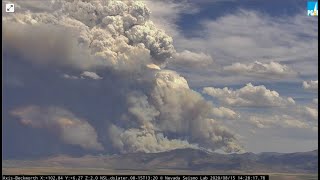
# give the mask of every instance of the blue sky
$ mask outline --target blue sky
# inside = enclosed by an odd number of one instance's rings
[[[317,17],[306,17],[307,1],[257,1],[245,0],[243,1],[201,1],[198,3],[190,0],[190,6],[184,9],[180,7],[182,11],[175,11],[181,13],[179,17],[172,21],[176,26],[171,26],[178,32],[176,36],[181,39],[186,39],[181,46],[200,51],[210,54],[214,62],[212,65],[207,65],[200,68],[180,67],[174,65],[173,68],[187,77],[191,86],[195,87],[197,91],[201,92],[204,86],[213,86],[217,88],[221,88],[228,87],[234,89],[238,89],[243,87],[248,83],[252,83],[257,86],[262,85],[271,90],[278,92],[281,96],[292,97],[298,106],[308,106],[313,99],[319,97],[316,91],[306,91],[302,86],[303,81],[318,79],[318,41],[318,22]],[[299,131],[294,129],[286,131],[274,127],[272,131],[266,131],[262,130],[256,134],[250,134],[244,135],[250,139],[246,143],[250,144],[254,141],[260,141],[259,138],[272,137],[271,132],[273,131],[280,135],[275,142],[271,140],[267,147],[262,147],[249,145],[252,151],[261,151],[268,149],[267,151],[289,151],[313,149],[317,147],[317,134],[310,135],[295,141],[297,137],[293,135]],[[286,65],[298,73],[294,76],[268,78],[268,74],[257,76],[245,72],[228,74],[221,71],[221,66],[235,62],[244,63],[251,63],[255,61],[268,62],[278,60],[282,65]],[[271,52],[264,54],[255,53],[255,48],[258,50],[264,46],[265,41],[256,42],[254,47],[248,45],[248,49],[244,48],[239,51],[231,49],[241,47],[241,45],[224,44],[226,38],[221,38],[221,36],[225,37],[232,36],[255,40],[259,39],[257,31],[261,32],[260,37],[263,37],[264,29],[266,37],[275,39],[269,46],[265,48],[265,52]],[[261,115],[266,119],[272,117],[275,113],[273,107],[266,108],[256,108],[254,107],[246,108],[232,107],[240,113],[254,113]],[[286,52],[298,46],[310,52],[305,56],[298,57]],[[283,48],[285,53],[273,51],[272,48]],[[284,34],[290,34],[290,38],[285,39],[281,42]],[[220,45],[212,46],[218,38]],[[311,43],[304,47],[299,42]],[[231,50],[221,54],[225,47]],[[196,48],[192,44],[199,44],[200,48]],[[278,114],[285,114],[287,110],[284,110]],[[249,128],[242,125],[240,129]],[[297,146],[289,143],[296,142]],[[215,103],[216,98],[211,98]],[[194,7],[195,11],[189,11]],[[237,52],[241,54],[237,57]],[[186,45],[189,41],[190,46]],[[210,100],[210,97],[204,96]],[[298,47],[296,51],[300,51]]]
[[[307,151],[317,149],[318,143],[318,18],[307,16],[306,4],[305,0],[265,1],[244,0],[240,1],[226,0],[176,1],[172,0],[158,1],[143,1],[150,10],[151,15],[140,2],[131,7],[132,14],[126,14],[124,3],[104,5],[117,7],[104,10],[98,0],[96,4],[86,3],[70,4],[58,1],[55,5],[48,1],[14,1],[16,5],[16,14],[5,14],[3,18],[4,24],[9,24],[5,29],[3,71],[3,82],[4,97],[3,102],[4,158],[23,158],[61,154],[82,155],[88,153],[123,153],[140,151],[149,152],[156,152],[184,147],[202,147],[219,151],[237,150],[242,145],[244,151],[255,152],[288,152]],[[44,149],[32,150],[36,146],[49,147],[52,151]],[[125,23],[133,25],[127,27]]]
[[[216,1],[218,2],[210,1],[204,2],[199,4],[195,1],[190,1],[191,3],[198,4],[200,8],[198,13],[190,15],[190,14],[183,15],[179,21],[177,22],[180,28],[186,31],[182,31],[187,33],[187,32],[192,30],[196,28],[199,22],[204,19],[209,19],[214,20],[220,17],[231,14],[238,11],[240,9],[245,9],[251,11],[255,11],[267,14],[275,18],[279,18],[289,16],[293,16],[302,12],[306,11],[306,0],[296,0],[292,1],[288,0],[280,1],[273,0],[269,1],[257,1],[247,0],[235,1],[231,0],[229,1]]]
[[[308,106],[313,99],[319,97],[316,91],[306,91],[302,86],[302,81],[314,80],[318,80],[318,21],[316,17],[307,17],[307,1],[295,1],[191,1],[188,7],[184,4],[180,2],[180,10],[173,11],[163,10],[163,12],[172,13],[172,12],[179,13],[178,18],[172,19],[172,23],[176,25],[175,30],[168,28],[169,31],[175,31],[178,40],[185,42],[191,41],[190,46],[185,43],[177,43],[176,47],[178,46],[200,52],[204,52],[212,57],[214,63],[200,67],[201,68],[180,67],[173,65],[173,68],[187,77],[190,84],[200,92],[204,86],[213,86],[219,88],[228,87],[234,89],[238,89],[245,86],[248,83],[252,83],[257,86],[262,85],[271,90],[277,91],[281,96],[288,97],[292,97],[295,101],[297,106]],[[261,146],[254,146],[250,145],[260,142],[259,138],[274,138],[272,131],[280,133],[277,137],[277,141],[263,142],[267,144],[269,151],[302,151],[317,147],[317,135],[308,135],[309,139],[299,140],[292,135],[298,132],[302,136],[301,130],[293,129],[284,131],[275,126],[266,131],[256,131],[256,134],[251,134],[243,135],[247,138],[246,143],[249,144],[251,151],[263,151],[267,147]],[[291,76],[277,76],[272,77],[273,74],[262,73],[260,76],[254,73],[241,72],[229,74],[221,71],[221,66],[229,65],[236,62],[241,63],[252,63],[258,61],[267,63],[271,61],[276,61],[291,68],[298,74]],[[261,114],[265,119],[275,114],[287,114],[284,109],[282,113],[276,108],[270,107],[266,109],[252,107],[246,108],[246,112]],[[239,46],[235,42],[230,44],[225,41],[230,36],[238,37],[240,42],[243,36],[243,43],[239,42]],[[245,40],[254,41],[254,46],[249,45],[243,48]],[[232,107],[241,114],[245,114],[243,108]],[[263,41],[264,35],[268,38],[273,38],[272,42]],[[245,127],[255,132],[254,128],[241,125],[243,131]],[[302,49],[302,53],[294,54]],[[261,38],[262,41],[256,41]],[[261,54],[254,51],[262,52]],[[309,45],[301,45],[305,43]],[[261,48],[265,50],[260,51]]]

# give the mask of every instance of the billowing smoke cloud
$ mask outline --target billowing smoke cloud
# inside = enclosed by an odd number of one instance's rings
[[[125,130],[116,126],[111,126],[109,130],[109,134],[112,140],[113,146],[118,149],[123,153],[132,152],[148,152],[146,153],[159,152],[167,151],[169,150],[183,148],[198,148],[198,146],[189,144],[186,140],[180,140],[176,139],[170,140],[161,133],[157,133],[154,131],[147,129],[137,129],[133,128]]]
[[[93,82],[112,87],[117,83],[117,91],[113,92],[106,91],[104,96],[117,96],[126,99],[126,103],[120,109],[117,115],[106,117],[101,117],[99,122],[91,123],[88,117],[88,122],[79,119],[69,112],[58,108],[46,108],[35,106],[14,110],[12,114],[20,118],[20,121],[36,128],[48,128],[57,127],[62,132],[61,136],[65,143],[81,145],[82,148],[101,150],[103,145],[106,150],[109,146],[121,153],[136,152],[156,152],[188,147],[212,150],[222,149],[227,152],[236,152],[243,150],[234,133],[230,130],[223,126],[223,122],[214,120],[215,116],[232,118],[235,116],[232,110],[222,109],[217,110],[198,93],[189,88],[187,80],[174,71],[165,70],[166,60],[171,58],[175,53],[171,38],[158,28],[149,20],[150,12],[142,2],[133,0],[121,1],[110,0],[102,1],[59,0],[53,2],[57,8],[50,14],[43,8],[38,14],[31,11],[23,11],[19,13],[14,13],[3,18],[7,24],[4,35],[6,50],[16,52],[28,62],[56,67],[61,71],[72,69],[62,76],[67,79],[80,79],[84,78],[101,79]],[[94,129],[89,122],[97,129],[104,129],[98,132],[100,144]],[[97,108],[114,109],[112,105],[105,107],[93,107]],[[79,71],[80,77],[69,72]],[[27,37],[40,35],[43,39]],[[106,74],[113,78],[109,83]],[[201,55],[206,59],[211,59],[205,55]],[[62,36],[66,31],[68,35]],[[92,106],[88,105],[86,111]],[[57,28],[52,31],[51,27]]]
[[[78,68],[87,69],[108,67],[112,67],[116,69],[130,69],[137,68],[144,64],[152,62],[159,65],[164,63],[167,58],[171,57],[175,51],[172,42],[172,38],[166,35],[164,31],[157,29],[153,23],[149,20],[150,12],[146,6],[140,1],[94,1],[90,2],[84,1],[66,1],[62,0],[53,2],[58,7],[56,11],[50,14],[45,12],[39,13],[31,13],[27,11],[22,14],[18,13],[3,18],[7,23],[4,30],[4,39],[6,42],[6,47],[29,58],[26,59],[36,63],[46,64],[55,63],[61,65],[68,65]],[[72,31],[68,34],[66,30]],[[31,44],[35,45],[32,47],[28,46]]]
[[[135,93],[130,94],[127,99],[129,108],[128,109],[128,113],[124,115],[122,119],[125,123],[120,127],[114,125],[110,126],[109,131],[109,136],[111,137],[111,141],[114,147],[123,153],[128,152],[158,152],[165,151],[178,148],[197,148],[197,146],[189,144],[188,141],[176,139],[170,140],[166,137],[165,137],[160,129],[156,129],[155,124],[156,117],[159,116],[160,113],[156,108],[149,104],[147,96],[137,92],[133,92]]]
[[[190,89],[186,80],[174,71],[164,70],[155,73],[155,77],[152,90],[145,95],[134,93],[128,97],[128,112],[123,118],[124,123],[120,127],[116,126],[112,126],[111,136],[115,138],[115,133],[122,138],[112,142],[122,151],[129,151],[122,148],[127,146],[130,149],[148,152],[155,152],[159,150],[166,150],[184,147],[202,147],[210,150],[223,149],[227,152],[240,151],[242,149],[234,134],[220,123],[211,118],[213,109],[212,104],[208,102],[198,93]],[[123,137],[129,137],[129,133],[131,136],[130,141],[126,141]],[[159,142],[164,146],[159,149]],[[177,139],[172,139],[169,137],[180,137]]]
[[[196,143],[200,146],[214,150],[220,148],[226,148],[227,152],[242,150],[233,134],[214,120],[209,118],[213,108],[212,104],[207,102],[199,93],[189,89],[189,86],[186,80],[173,71],[161,71],[156,74],[155,84],[156,85],[150,95],[150,100],[160,112],[159,119],[159,127],[165,131],[182,136],[189,134],[188,138],[189,142]]]
[[[253,76],[275,77],[288,76],[293,76],[298,74],[286,65],[279,64],[281,63],[271,61],[270,63],[262,63],[258,61],[253,62],[255,63],[244,64],[240,63],[235,63],[229,66],[225,66],[223,69],[226,71],[231,72]]]
[[[318,80],[312,80],[308,81],[304,81],[303,84],[303,88],[307,90],[316,91],[318,91]]]
[[[97,138],[97,134],[95,130],[86,120],[80,119],[70,112],[64,109],[58,107],[54,107],[42,108],[38,106],[25,106],[27,107],[18,108],[12,111],[11,114],[19,119],[22,124],[36,128],[46,128],[50,130],[61,138],[65,143],[69,144],[78,145],[85,149],[98,150],[103,150],[103,146],[98,142]]]
[[[295,101],[290,97],[286,98],[281,97],[278,92],[271,90],[267,89],[266,87],[262,85],[258,86],[255,86],[250,83],[245,86],[244,87],[237,90],[228,89],[227,87],[223,88],[223,89],[211,87],[205,87],[202,92],[218,99],[221,103],[232,106],[258,107],[262,107],[283,106],[294,105]]]

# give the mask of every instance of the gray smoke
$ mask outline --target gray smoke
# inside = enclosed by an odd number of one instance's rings
[[[6,22],[13,22],[6,25],[4,31],[4,38],[8,47],[28,57],[27,59],[36,63],[53,63],[54,59],[58,59],[54,63],[72,65],[78,68],[88,69],[97,68],[112,67],[116,69],[129,69],[138,68],[151,62],[160,65],[175,52],[172,42],[172,38],[165,34],[165,32],[156,28],[154,24],[149,20],[150,12],[146,6],[140,1],[81,1],[77,0],[73,1],[67,1],[62,0],[53,2],[58,7],[57,10],[50,14],[46,12],[38,13],[34,13],[26,11],[23,13],[16,13],[11,16],[7,16],[2,19]],[[30,47],[29,44],[34,44],[35,48]],[[65,33],[71,30],[71,34]],[[65,60],[61,63],[59,59]]]
[[[20,118],[21,123],[37,128],[50,128],[55,125],[62,132],[61,137],[66,144],[77,144],[86,149],[106,149],[110,146],[118,151],[123,153],[134,152],[157,152],[180,148],[204,148],[212,150],[222,149],[227,152],[235,152],[243,150],[234,133],[229,130],[220,122],[213,119],[215,111],[213,105],[205,100],[200,94],[190,88],[186,79],[182,77],[176,72],[164,69],[167,60],[174,56],[175,50],[172,44],[172,39],[164,31],[157,28],[149,19],[151,12],[142,1],[125,0],[127,1],[110,0],[102,1],[58,0],[52,2],[56,8],[53,12],[43,9],[35,14],[32,10],[15,13],[2,18],[7,25],[4,31],[4,44],[8,51],[15,51],[29,63],[44,65],[51,65],[58,68],[62,71],[68,68],[82,72],[81,77],[86,76],[99,83],[112,87],[117,81],[119,92],[104,92],[106,96],[120,96],[127,99],[120,116],[101,117],[101,121],[93,124],[94,128],[87,122],[76,117],[72,113],[62,109],[54,110],[36,106],[26,107],[14,110],[12,114]],[[75,81],[79,78],[66,72],[61,79]],[[105,140],[98,143],[95,129],[100,128],[105,125],[104,132],[98,133],[100,139]],[[103,72],[107,72],[114,78],[112,82],[106,81]],[[112,105],[108,107],[94,107],[99,108],[113,109]],[[37,34],[42,38],[34,38]]]
[[[52,107],[44,108],[37,106],[26,106],[28,107],[17,108],[11,112],[12,115],[20,118],[20,123],[36,128],[41,128],[54,129],[54,131],[65,143],[70,144],[78,145],[85,149],[99,150],[103,150],[103,146],[98,142],[97,137],[95,130],[86,120],[80,119],[70,112],[64,109],[57,107]]]

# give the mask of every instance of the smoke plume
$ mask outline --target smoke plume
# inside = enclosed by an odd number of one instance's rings
[[[242,150],[242,148],[233,132],[214,119],[214,106],[203,98],[200,94],[189,87],[187,80],[176,72],[165,69],[166,62],[176,54],[172,38],[162,30],[157,28],[150,19],[151,12],[142,1],[127,0],[123,1],[117,0],[91,1],[83,0],[57,0],[52,2],[50,12],[47,8],[39,9],[34,13],[31,3],[26,7],[21,6],[22,11],[5,16],[3,20],[6,25],[4,31],[4,45],[6,51],[15,52],[25,61],[32,64],[51,66],[59,69],[63,73],[58,75],[64,81],[75,81],[79,77],[70,75],[65,70],[76,72],[86,77],[88,81],[94,81],[96,86],[115,87],[120,90],[113,92],[104,91],[105,97],[112,96],[121,97],[118,102],[113,102],[122,108],[116,109],[119,115],[111,114],[107,117],[101,116],[99,121],[91,122],[89,117],[86,122],[69,111],[59,108],[52,107],[28,106],[13,110],[12,115],[19,118],[21,123],[35,128],[42,128],[55,129],[56,133],[60,135],[64,143],[78,145],[85,149],[102,150],[115,150],[122,153],[141,152],[157,152],[180,148],[205,148],[212,151],[222,149],[227,152],[236,152]],[[112,105],[102,107],[98,104],[87,104],[87,110],[96,108],[112,109],[116,107]],[[203,55],[206,61],[212,61],[210,57]],[[179,62],[183,61],[184,56],[179,56]],[[228,112],[230,117],[235,116],[233,112]],[[125,103],[120,103],[121,98],[125,99]],[[80,98],[77,103],[83,103]],[[194,61],[198,61],[197,55]],[[111,82],[107,80],[113,78]]]
[[[37,106],[26,106],[28,107],[18,108],[11,112],[13,116],[19,117],[22,124],[36,128],[40,128],[55,129],[54,133],[55,132],[65,143],[70,144],[78,145],[85,149],[99,150],[103,149],[102,145],[97,141],[97,135],[94,128],[86,121],[78,118],[70,112],[61,108],[55,107],[42,108]]]

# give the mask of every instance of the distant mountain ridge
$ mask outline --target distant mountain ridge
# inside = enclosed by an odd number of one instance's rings
[[[24,161],[16,160],[3,160],[2,163],[3,167],[33,167],[44,167],[57,166],[62,167],[101,168],[123,170],[137,170],[160,169],[170,169],[200,171],[235,171],[252,172],[305,173],[318,173],[318,150],[306,152],[288,153],[262,153],[256,154],[252,153],[234,154],[226,154],[212,153],[201,150],[193,149],[177,149],[172,151],[157,153],[138,153],[115,155],[86,156],[82,157],[58,156],[45,159]]]

